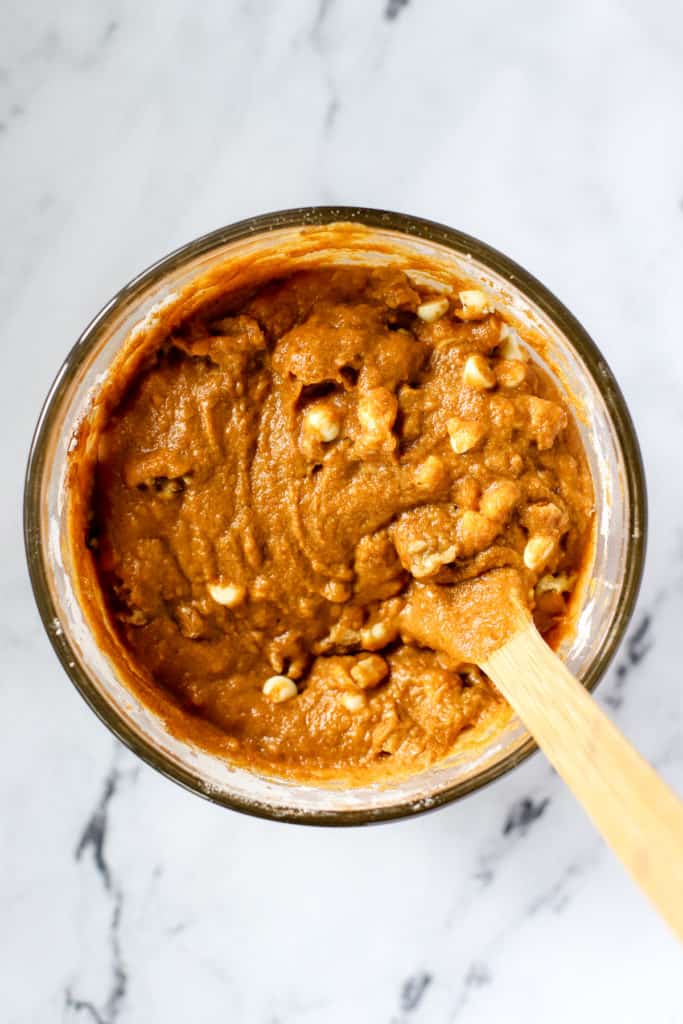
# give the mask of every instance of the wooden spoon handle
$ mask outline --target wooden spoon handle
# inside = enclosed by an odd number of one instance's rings
[[[683,941],[683,804],[633,748],[530,624],[496,651],[481,665],[527,726],[537,742],[635,880],[676,933]]]

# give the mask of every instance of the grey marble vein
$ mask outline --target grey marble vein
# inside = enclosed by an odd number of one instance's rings
[[[127,780],[137,778],[138,766],[124,770],[121,766],[123,750],[117,745],[112,766],[105,777],[101,795],[81,834],[74,854],[76,862],[81,862],[90,857],[104,890],[103,894],[110,908],[110,915],[105,942],[109,951],[110,969],[107,987],[98,1004],[79,995],[78,978],[69,983],[65,990],[64,1006],[68,1016],[78,1017],[82,1015],[100,1024],[116,1024],[120,1017],[129,983],[129,971],[124,955],[121,938],[121,925],[125,900],[123,883],[115,874],[107,854],[107,840],[111,802],[120,792],[121,787]]]

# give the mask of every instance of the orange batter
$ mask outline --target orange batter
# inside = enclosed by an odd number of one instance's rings
[[[445,295],[414,284],[401,270],[360,268],[306,270],[200,302],[115,379],[87,443],[97,445],[92,472],[73,478],[89,516],[86,551],[76,515],[74,542],[82,545],[83,576],[94,570],[102,617],[113,636],[121,667],[158,710],[174,709],[175,731],[257,770],[302,778],[343,777],[356,783],[417,771],[450,753],[467,733],[503,724],[510,711],[481,670],[401,638],[400,616],[411,580],[449,586],[502,566],[513,567],[540,631],[554,644],[568,621],[568,606],[592,537],[593,489],[577,429],[558,391],[483,292],[461,283]]]

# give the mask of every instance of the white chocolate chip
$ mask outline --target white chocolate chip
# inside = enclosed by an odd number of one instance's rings
[[[463,381],[468,386],[480,390],[486,390],[494,387],[496,383],[496,378],[486,358],[480,354],[473,354],[468,357],[465,364],[463,372]]]
[[[367,650],[378,650],[390,643],[398,636],[398,628],[391,622],[381,621],[372,625],[362,628],[360,632],[360,642],[362,647]]]
[[[528,353],[522,344],[518,332],[507,323],[503,323],[500,332],[500,342],[498,346],[498,352],[501,358],[508,360],[516,360],[524,362],[528,361],[529,357]]]
[[[494,307],[491,299],[485,292],[479,289],[467,289],[459,292],[459,298],[462,305],[462,310],[456,310],[456,314],[462,319],[478,319],[490,313],[494,312]]]
[[[348,711],[353,713],[361,710],[365,707],[367,702],[365,696],[361,693],[347,693],[342,693],[341,700],[342,704]]]
[[[535,572],[543,568],[552,556],[555,548],[555,541],[553,537],[541,534],[529,538],[524,549],[523,558],[525,566],[530,570]]]
[[[527,374],[527,370],[526,365],[523,361],[515,359],[503,359],[496,364],[495,373],[498,383],[504,387],[509,388],[514,388],[519,386],[525,381]]]
[[[486,434],[486,426],[478,421],[474,421],[457,418],[450,418],[446,424],[452,449],[457,454],[463,454],[477,447],[483,440]]]
[[[377,686],[387,675],[389,671],[389,667],[386,661],[380,656],[375,654],[371,654],[358,661],[350,670],[350,674],[356,685],[362,689],[368,689]]]
[[[519,484],[511,480],[501,479],[491,483],[482,494],[479,505],[479,511],[489,519],[504,521],[509,517],[514,507],[520,499],[521,491]]]
[[[279,675],[274,675],[266,680],[262,688],[262,693],[270,699],[274,703],[282,703],[296,696],[298,692],[297,686],[292,680],[285,676]]]
[[[438,487],[444,482],[446,474],[446,467],[443,460],[435,454],[431,454],[421,463],[415,468],[414,475],[415,484],[422,489],[429,489]]]
[[[417,316],[422,320],[428,323],[432,323],[440,319],[447,311],[449,307],[449,302],[446,296],[425,301],[417,307]]]
[[[243,585],[232,583],[223,584],[216,582],[208,585],[208,591],[212,599],[217,603],[225,607],[234,608],[243,602],[246,596],[246,589]]]
[[[340,417],[334,406],[329,403],[319,402],[307,408],[304,414],[304,431],[307,437],[328,443],[336,439],[340,431]]]
[[[548,574],[539,579],[535,589],[537,594],[548,593],[570,593],[574,584],[574,577],[563,573],[555,575]]]
[[[359,451],[370,454],[379,451],[394,451],[397,441],[392,432],[398,409],[398,403],[395,395],[385,387],[376,387],[360,394],[358,401],[357,412],[360,433],[358,439]]]
[[[367,433],[380,433],[390,431],[395,421],[398,405],[396,398],[388,389],[381,387],[371,389],[360,396],[358,403],[358,420]]]

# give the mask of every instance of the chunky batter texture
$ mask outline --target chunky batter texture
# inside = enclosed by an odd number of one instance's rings
[[[100,432],[92,490],[89,544],[109,614],[132,660],[160,694],[217,728],[228,756],[261,770],[306,777],[342,776],[359,781],[415,771],[451,752],[464,734],[504,722],[509,709],[480,670],[401,639],[399,618],[411,580],[446,586],[503,566],[515,568],[540,630],[554,643],[566,621],[570,598],[590,541],[593,497],[590,476],[575,426],[557,391],[482,292],[465,286],[446,295],[415,286],[401,270],[308,270],[266,284],[251,294],[214,301],[174,328],[126,385]]]

